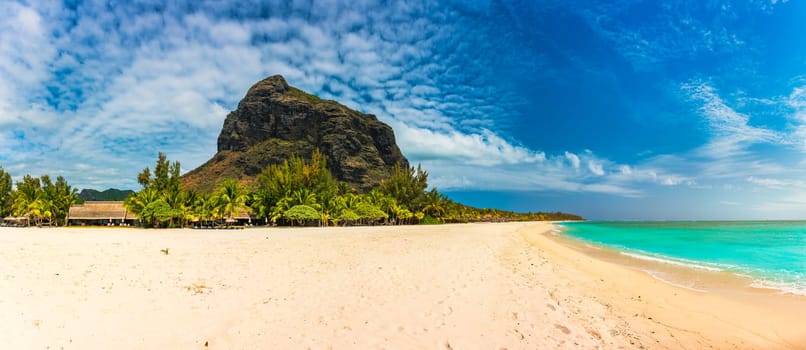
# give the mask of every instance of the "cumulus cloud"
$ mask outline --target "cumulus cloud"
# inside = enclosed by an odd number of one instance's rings
[[[545,159],[532,163],[501,164],[490,167],[482,168],[475,166],[452,164],[443,160],[430,160],[423,162],[424,167],[445,175],[434,178],[431,184],[437,188],[452,190],[481,189],[511,191],[560,191],[590,193],[598,193],[628,197],[642,197],[647,195],[647,188],[651,186],[694,186],[698,183],[691,177],[679,174],[650,163],[629,165],[617,163],[598,156],[589,150],[577,153],[567,152],[555,155],[545,155]]]
[[[4,17],[0,25],[0,126],[7,128],[16,126],[22,123],[31,123],[41,127],[48,126],[46,122],[52,120],[52,116],[42,112],[47,110],[41,105],[46,103],[44,96],[38,96],[37,90],[41,88],[41,84],[51,76],[49,65],[56,52],[42,17],[32,8],[16,3],[3,2],[0,6],[0,16]],[[37,98],[28,99],[32,95]],[[35,117],[41,114],[41,118]]]
[[[442,159],[471,164],[486,166],[490,166],[502,164],[524,164],[544,161],[546,157],[544,153],[530,150],[524,147],[514,145],[488,130],[484,130],[477,134],[467,134],[452,130],[443,132],[422,128],[411,127],[404,124],[398,124],[396,128],[396,135],[401,139],[401,145],[408,155],[421,160]]]
[[[589,161],[591,162],[588,162],[588,168],[590,172],[598,176],[601,176],[605,174],[602,164],[593,161]]]
[[[618,168],[622,175],[630,175],[632,174],[632,170],[630,166],[626,165],[622,165],[618,167]]]
[[[578,156],[577,155],[567,151],[566,150],[565,155],[566,159],[568,160],[574,169],[579,169],[580,164],[580,160]]]

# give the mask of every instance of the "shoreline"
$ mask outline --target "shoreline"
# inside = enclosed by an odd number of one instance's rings
[[[775,289],[751,287],[752,278],[737,275],[730,271],[712,271],[641,259],[622,254],[619,250],[578,239],[556,231],[546,231],[541,238],[555,245],[561,255],[567,254],[573,257],[579,268],[593,277],[610,276],[615,282],[607,287],[617,289],[611,296],[621,295],[610,302],[618,302],[623,309],[640,311],[639,315],[667,330],[673,329],[681,333],[692,333],[698,336],[678,344],[682,348],[697,348],[709,346],[723,348],[806,349],[806,331],[798,326],[800,315],[806,314],[806,297],[795,294],[785,294]],[[577,264],[586,257],[591,264],[589,268]],[[679,333],[671,337],[678,341],[682,339]],[[660,277],[652,272],[666,274]],[[654,335],[659,331],[649,331]]]
[[[64,348],[69,349],[119,348],[128,349],[170,348],[199,349],[264,348],[432,348],[437,349],[626,348],[680,348],[799,349],[806,343],[806,333],[800,325],[806,302],[780,295],[750,296],[697,292],[663,283],[641,271],[589,256],[550,237],[553,224],[544,222],[331,228],[256,228],[232,231],[68,228],[53,230],[0,229],[0,296],[1,342],[12,349]]]
[[[579,252],[602,260],[639,270],[665,283],[694,291],[733,294],[737,292],[749,294],[772,294],[797,297],[802,298],[806,303],[806,289],[795,286],[782,282],[780,286],[775,286],[776,282],[769,276],[754,275],[729,266],[714,266],[704,262],[664,256],[658,256],[638,250],[632,250],[625,248],[613,247],[571,236],[566,234],[562,226],[554,225],[552,238],[575,249]]]

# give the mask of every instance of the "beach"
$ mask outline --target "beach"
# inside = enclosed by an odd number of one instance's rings
[[[126,228],[0,228],[0,344],[9,349],[438,349],[666,349],[806,349],[806,327],[801,323],[806,312],[806,297],[737,288],[708,293],[667,283],[629,265],[598,258],[554,235],[551,223],[508,223],[419,226],[312,228],[258,228],[239,230],[150,230]]]

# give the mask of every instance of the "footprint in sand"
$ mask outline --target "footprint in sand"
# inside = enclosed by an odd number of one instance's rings
[[[453,308],[450,306],[448,306],[445,310],[444,314],[442,315],[446,316],[451,315],[453,312]]]
[[[597,331],[590,329],[586,329],[587,333],[597,340],[600,341],[602,340],[602,336]]]
[[[554,326],[559,329],[565,334],[570,334],[571,332],[571,330],[565,326],[564,325],[556,324]]]

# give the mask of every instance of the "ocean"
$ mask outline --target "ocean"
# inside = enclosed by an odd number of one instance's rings
[[[573,222],[560,224],[566,236],[618,250],[619,254],[642,260],[663,264],[681,266],[696,270],[723,271],[751,279],[753,287],[776,289],[786,293],[806,295],[806,221],[730,221],[726,222]]]

